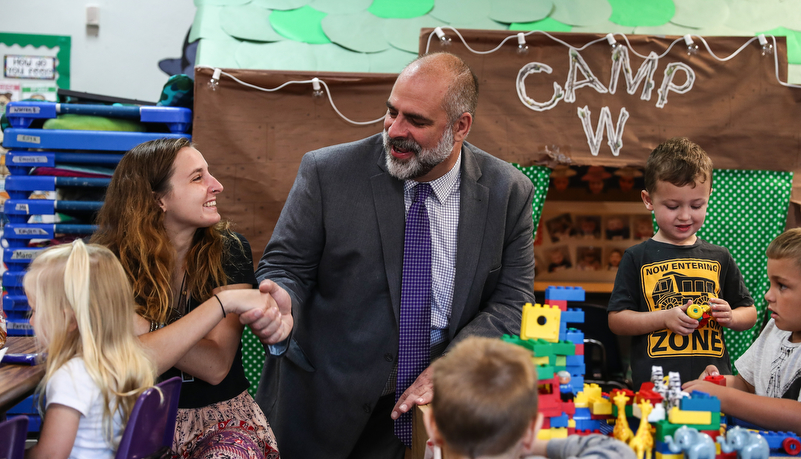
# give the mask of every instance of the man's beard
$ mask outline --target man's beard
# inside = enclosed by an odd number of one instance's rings
[[[454,145],[453,131],[450,127],[446,127],[440,140],[437,145],[430,149],[424,149],[413,139],[390,138],[386,130],[382,132],[388,172],[394,177],[401,180],[413,180],[426,175],[436,166],[446,160],[452,152]],[[393,146],[402,150],[414,153],[408,160],[402,160],[394,157],[391,152]]]

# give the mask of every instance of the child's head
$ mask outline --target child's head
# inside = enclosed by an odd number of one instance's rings
[[[609,254],[608,262],[610,267],[612,267],[616,268],[619,266],[620,262],[622,259],[622,251],[619,249],[612,249]]]
[[[550,252],[550,261],[553,263],[558,264],[563,262],[564,260],[564,254],[561,249],[555,249]]]
[[[521,347],[490,338],[470,337],[460,343],[450,352],[432,364],[434,392],[431,410],[426,413],[425,421],[429,436],[449,453],[472,458],[505,454],[515,458],[519,449],[530,446],[536,437],[537,424],[537,377],[530,353]]]
[[[690,245],[696,242],[695,233],[702,227],[711,191],[712,173],[712,162],[705,152],[697,145],[685,138],[673,138],[661,144],[652,152],[647,161],[645,171],[645,184],[646,190],[642,190],[642,198],[647,210],[653,211],[659,230],[654,239],[676,245]]]
[[[45,372],[39,390],[43,391],[53,374],[74,356],[82,358],[87,370],[103,396],[105,411],[103,417],[107,440],[111,443],[112,416],[119,410],[125,423],[139,394],[154,383],[155,366],[134,334],[134,316],[135,306],[131,287],[125,272],[114,254],[105,247],[76,240],[71,244],[63,244],[46,249],[33,260],[23,282],[31,310],[30,320],[41,348],[46,351]]]
[[[702,148],[685,137],[674,137],[657,146],[651,153],[646,163],[644,178],[646,191],[651,194],[657,191],[659,182],[666,182],[678,187],[690,186],[695,187],[699,184],[709,183],[709,187],[711,191],[712,171],[712,161]]]
[[[784,232],[771,242],[767,250],[768,263],[767,265],[770,287],[765,296],[771,315],[779,329],[792,332],[791,342],[801,342],[801,228],[794,228]]]

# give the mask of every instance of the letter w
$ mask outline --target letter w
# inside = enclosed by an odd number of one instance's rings
[[[591,152],[593,156],[598,156],[603,135],[603,129],[606,127],[608,142],[614,156],[618,156],[623,145],[622,140],[625,123],[630,115],[624,107],[621,108],[616,128],[613,124],[610,109],[606,106],[602,107],[597,126],[593,133],[590,117],[591,113],[587,106],[577,108],[578,115],[582,124]]]

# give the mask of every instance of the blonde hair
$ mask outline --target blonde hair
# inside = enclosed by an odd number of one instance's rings
[[[522,438],[527,427],[537,415],[538,390],[536,373],[531,354],[523,348],[497,339],[470,337],[455,346],[453,350],[432,364],[434,392],[432,403],[434,420],[448,447],[458,454],[473,458],[483,456],[493,456],[507,452]]]
[[[788,258],[793,260],[797,266],[801,267],[801,228],[793,228],[784,232],[775,238],[769,245],[766,252],[767,258],[776,260]]]
[[[44,363],[45,374],[37,389],[42,411],[42,395],[55,372],[74,357],[82,358],[88,373],[101,392],[103,404],[103,425],[106,441],[113,446],[113,417],[119,411],[124,427],[139,395],[154,384],[156,367],[134,333],[134,317],[135,305],[130,284],[122,267],[114,254],[105,247],[76,240],[71,244],[58,245],[44,250],[32,263],[24,278],[24,288],[32,305],[35,330],[44,336],[37,336],[38,347],[47,353]]]

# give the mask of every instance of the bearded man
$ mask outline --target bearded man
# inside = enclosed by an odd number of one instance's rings
[[[441,52],[416,59],[400,73],[388,100],[383,133],[356,142],[324,148],[304,154],[297,177],[255,274],[283,310],[291,307],[294,324],[291,336],[278,346],[270,346],[256,398],[272,423],[283,459],[336,458],[402,458],[410,440],[410,410],[414,405],[430,403],[433,393],[429,363],[469,334],[493,337],[519,333],[522,305],[533,300],[534,269],[532,206],[533,184],[514,167],[465,142],[475,116],[478,94],[477,78],[459,57]],[[408,331],[422,320],[423,333]],[[270,337],[254,328],[254,332],[266,343]],[[424,353],[410,351],[422,346]]]

